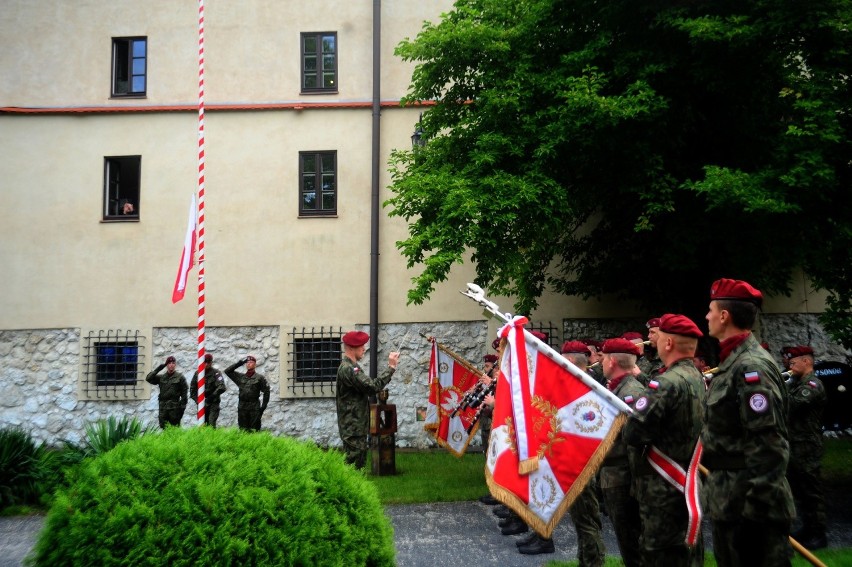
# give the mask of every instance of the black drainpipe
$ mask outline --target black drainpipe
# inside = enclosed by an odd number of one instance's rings
[[[377,376],[378,348],[378,315],[379,261],[380,169],[380,76],[381,20],[381,0],[373,0],[373,86],[372,109],[372,182],[371,215],[370,274],[370,366],[369,375],[374,378]]]

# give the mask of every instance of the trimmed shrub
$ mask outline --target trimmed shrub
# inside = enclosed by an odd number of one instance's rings
[[[42,445],[36,445],[29,433],[17,427],[0,430],[0,509],[12,505],[34,503],[38,501],[41,456],[44,450]]]
[[[375,487],[359,472],[344,464],[342,454],[322,451],[311,444],[261,433],[248,433],[229,428],[198,427],[189,429],[173,428],[118,445],[113,450],[82,463],[70,488],[58,491],[30,563],[36,565],[296,565],[384,566],[394,564],[393,530],[381,507]]]

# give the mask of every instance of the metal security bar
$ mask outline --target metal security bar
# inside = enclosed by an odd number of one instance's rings
[[[144,352],[145,338],[138,330],[119,330],[91,331],[83,337],[82,368],[82,387],[84,395],[87,399],[132,399],[143,395],[143,374],[145,356]]]
[[[562,343],[560,336],[561,331],[559,327],[556,327],[551,321],[543,322],[536,322],[530,321],[528,328],[530,331],[535,330],[546,334],[548,338],[546,342],[552,348],[559,351]]]
[[[333,395],[337,371],[341,361],[342,352],[341,339],[344,329],[322,326],[318,328],[314,327],[291,328],[288,343],[289,359],[287,380],[289,393],[298,397],[321,397]]]

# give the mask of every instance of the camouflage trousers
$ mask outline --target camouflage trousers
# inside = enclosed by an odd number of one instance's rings
[[[700,534],[695,547],[691,549],[685,545],[685,541],[689,518],[684,495],[672,486],[654,471],[648,474],[641,474],[634,477],[634,493],[639,506],[641,529],[640,540],[643,566],[668,567],[699,565],[704,565],[704,545]]]
[[[252,431],[259,431],[261,427],[261,417],[262,413],[259,407],[257,408],[242,409],[238,408],[238,427],[243,430]]]
[[[158,415],[159,425],[163,430],[168,425],[175,426],[179,426],[184,413],[185,407],[179,407],[175,408],[160,408]]]
[[[789,524],[745,521],[737,522],[728,522],[714,521],[712,525],[713,533],[713,550],[718,567],[737,567],[741,566],[758,567],[788,567],[792,564],[788,554],[789,546],[788,540]]]
[[[359,469],[364,469],[366,462],[368,448],[366,436],[347,436],[342,438],[343,448],[345,455],[345,462],[354,466]]]
[[[794,497],[799,518],[801,519],[805,537],[826,535],[826,517],[823,487],[821,477],[821,463],[819,459],[813,460],[804,459],[800,460],[790,459],[787,470],[787,478]]]
[[[205,425],[209,425],[215,429],[217,423],[220,412],[220,406],[218,403],[214,405],[205,405],[205,412],[204,419]]]
[[[578,561],[579,567],[600,567],[604,564],[605,556],[605,547],[602,538],[602,527],[599,504],[597,494],[597,484],[594,477],[588,484],[569,509],[569,514],[577,532],[578,544]]]
[[[602,492],[608,514],[612,522],[622,559],[626,567],[637,567],[641,566],[640,539],[640,524],[638,503],[632,495],[630,484],[617,486],[603,487]]]

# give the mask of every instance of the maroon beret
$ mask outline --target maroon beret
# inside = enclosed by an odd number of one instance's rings
[[[531,330],[531,334],[541,341],[546,343],[548,340],[548,334],[535,330]]]
[[[808,355],[813,356],[814,353],[812,348],[807,346],[795,346],[793,347],[786,347],[782,350],[784,358],[789,359],[795,358]]]
[[[172,363],[176,363],[176,358],[173,356],[168,356],[166,360],[166,364]]]
[[[659,330],[665,333],[694,338],[700,338],[704,335],[694,322],[690,319],[683,315],[677,314],[664,314],[660,320]]]
[[[367,333],[360,331],[349,331],[343,335],[342,342],[347,345],[353,347],[359,347],[367,343],[370,337]]]
[[[577,354],[583,354],[588,355],[589,353],[588,345],[587,345],[580,341],[575,340],[573,341],[567,341],[562,345],[561,349],[561,353],[566,354],[570,353]]]
[[[212,363],[213,361],[213,355],[208,353],[206,354],[205,355],[205,362],[208,363]]]
[[[629,340],[644,340],[644,338],[642,334],[637,332],[625,332],[621,337],[621,338]]]
[[[710,300],[737,300],[748,301],[754,303],[759,307],[761,306],[763,297],[761,292],[745,281],[723,278],[714,282],[711,287],[710,296]]]
[[[649,329],[656,327],[660,327],[661,318],[652,318],[646,322],[646,327]]]
[[[496,363],[498,359],[497,355],[492,354],[488,354],[483,357],[484,361],[485,362]]]
[[[637,345],[627,339],[622,337],[623,338],[614,338],[605,340],[602,347],[602,352],[609,354],[618,353],[629,354],[637,356],[641,354]]]
[[[579,341],[583,343],[589,347],[593,347],[597,350],[599,351],[602,347],[603,343],[603,341],[599,341],[592,339],[582,339]]]
[[[256,358],[252,355],[249,355],[245,357],[247,361],[251,361],[256,362]]]
[[[500,345],[500,338],[498,338],[493,340],[491,345],[494,350],[498,350]]]

